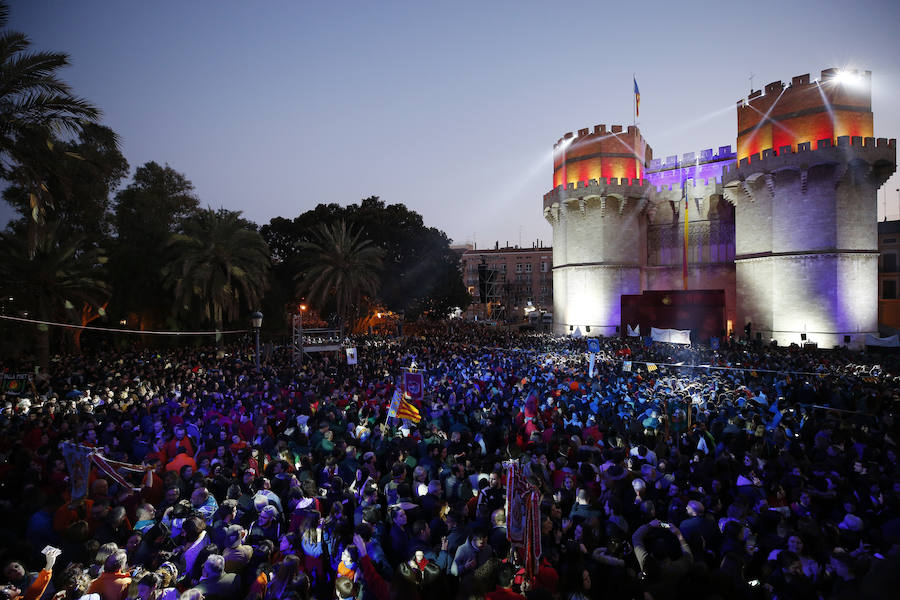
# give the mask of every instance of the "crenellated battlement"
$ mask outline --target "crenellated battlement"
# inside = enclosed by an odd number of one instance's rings
[[[868,90],[871,85],[871,71],[865,70],[829,68],[821,71],[820,79],[813,81],[809,73],[795,76],[791,79],[790,84],[786,86],[782,81],[778,80],[766,84],[763,89],[752,90],[747,97],[739,99],[736,103],[739,108],[748,106],[756,100],[774,95],[778,96],[793,89],[800,88],[818,83],[822,84],[840,81],[848,81],[858,84],[862,83],[866,85],[855,85],[858,89],[860,94],[868,95]]]
[[[612,178],[600,178],[587,181],[571,182],[564,186],[560,184],[545,194],[543,205],[545,209],[555,204],[560,204],[570,200],[587,197],[600,197],[613,196],[625,198],[630,197],[643,197],[649,188],[649,183],[646,179]]]
[[[568,132],[559,139],[554,145],[554,150],[562,144],[576,141],[583,138],[599,136],[617,136],[623,133],[623,132],[630,136],[636,136],[641,139],[643,139],[641,134],[638,128],[634,126],[623,127],[622,125],[615,125],[600,124],[592,126],[593,128],[588,127],[577,130],[577,132]]]
[[[789,156],[808,157],[816,153],[822,153],[820,158],[830,161],[839,162],[847,159],[846,153],[847,149],[856,149],[858,158],[866,159],[868,155],[873,161],[884,157],[894,162],[896,154],[896,139],[853,136],[840,136],[836,140],[826,139],[817,140],[814,145],[811,141],[798,143],[795,151],[789,144],[778,149],[772,148],[766,149],[761,152],[743,158],[738,162],[724,166],[723,176],[744,169],[767,171],[777,159],[781,159],[777,162],[784,162]]]
[[[720,146],[715,154],[713,149],[706,149],[696,153],[691,152],[683,154],[680,161],[678,155],[672,155],[665,158],[665,160],[659,159],[655,159],[651,160],[647,169],[648,173],[661,171],[700,164],[730,160],[735,158],[736,154],[730,145]]]

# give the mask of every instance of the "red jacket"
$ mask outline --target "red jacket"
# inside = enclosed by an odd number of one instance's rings
[[[486,600],[524,600],[526,596],[515,592],[508,588],[503,588],[498,586],[494,591],[490,592],[485,595]]]
[[[101,595],[102,600],[125,600],[128,589],[132,579],[128,573],[115,572],[117,573],[103,572],[99,577],[92,582],[88,589],[88,593],[97,593]]]

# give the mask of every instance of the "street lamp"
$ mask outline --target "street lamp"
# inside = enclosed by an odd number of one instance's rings
[[[307,305],[303,303],[298,305],[297,320],[297,333],[298,337],[297,344],[299,348],[299,358],[298,356],[299,363],[302,367],[303,362],[304,346],[302,320],[302,315],[307,309]]]
[[[260,371],[260,331],[263,318],[263,313],[256,311],[250,315],[250,320],[251,326],[255,331],[255,344],[256,348],[255,357],[255,362],[256,370]]]

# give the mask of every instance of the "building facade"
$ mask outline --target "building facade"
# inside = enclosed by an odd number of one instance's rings
[[[543,211],[553,230],[554,332],[565,334],[576,328],[591,335],[613,335],[625,328],[622,311],[623,297],[646,296],[646,303],[679,304],[661,292],[709,291],[723,303],[714,321],[722,324],[720,334],[747,327],[758,339],[783,343],[813,342],[823,346],[863,344],[866,333],[878,334],[878,251],[876,191],[896,169],[896,141],[873,137],[871,74],[828,69],[814,82],[808,74],[793,78],[789,86],[776,81],[738,101],[736,145],[658,160],[637,127],[599,126],[564,135],[554,146],[553,189],[543,197]],[[643,325],[699,330],[697,323],[661,305],[642,312]]]
[[[553,308],[552,249],[544,247],[521,248],[517,247],[500,247],[498,243],[494,249],[484,250],[468,249],[461,256],[464,283],[473,300],[466,314],[467,318],[473,319],[503,321],[520,321],[532,313],[549,314]]]

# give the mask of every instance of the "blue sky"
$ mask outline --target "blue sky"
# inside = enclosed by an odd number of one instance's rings
[[[276,215],[291,218],[323,202],[352,203],[374,194],[389,203],[404,203],[458,242],[529,244],[538,239],[549,245],[552,231],[542,217],[541,200],[552,184],[551,145],[566,132],[602,123],[628,125],[632,120],[632,72],[641,86],[641,130],[658,157],[735,143],[735,102],[748,94],[752,72],[754,87],[831,67],[854,67],[872,70],[875,135],[900,138],[900,2],[885,0],[844,1],[634,2],[617,9],[608,2],[386,2],[221,1],[11,0],[10,27],[28,33],[36,48],[69,52],[73,65],[62,74],[78,93],[104,110],[104,122],[121,135],[123,151],[133,169],[150,160],[166,163],[192,180],[202,204],[241,211],[261,225]],[[886,200],[888,218],[900,218],[899,179],[896,174],[879,194],[879,213]]]

